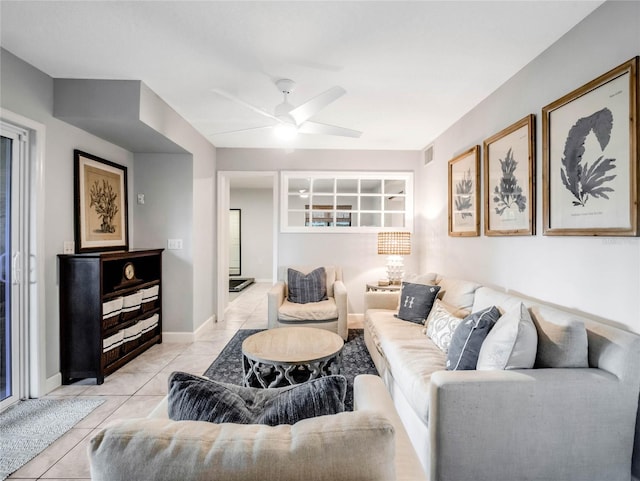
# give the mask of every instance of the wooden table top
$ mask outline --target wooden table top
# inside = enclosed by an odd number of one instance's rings
[[[334,355],[340,351],[344,345],[343,339],[335,333],[323,329],[307,327],[283,327],[270,329],[251,335],[242,342],[242,354],[256,360],[270,362],[297,363],[303,364]]]

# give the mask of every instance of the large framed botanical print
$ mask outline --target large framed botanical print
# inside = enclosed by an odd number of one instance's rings
[[[637,56],[543,108],[543,206],[545,235],[571,235],[638,236],[638,58]]]
[[[452,159],[448,163],[448,235],[453,236],[478,236],[480,232],[479,225],[480,207],[479,209],[480,193],[479,173],[480,169],[480,147],[476,145],[467,151]]]
[[[85,252],[124,250],[128,250],[127,199],[127,168],[96,156],[74,149],[75,171],[75,250],[80,253]]]
[[[484,213],[484,233],[489,236],[512,235],[533,235],[535,231],[535,115],[528,115],[484,141],[484,176],[485,180]]]

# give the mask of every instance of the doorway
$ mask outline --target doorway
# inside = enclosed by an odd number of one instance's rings
[[[238,263],[242,277],[254,278],[257,282],[273,282],[277,274],[277,242],[278,172],[238,171],[219,171],[218,176],[218,191],[217,226],[218,230],[217,303],[217,320],[223,320],[225,311],[229,304],[229,285],[231,257],[231,245],[233,241],[230,230],[231,221],[230,212],[239,209],[241,213],[238,217],[241,223],[239,231],[241,235],[237,251],[242,253]]]

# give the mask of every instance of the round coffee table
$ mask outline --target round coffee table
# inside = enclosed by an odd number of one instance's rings
[[[269,329],[252,335],[243,341],[242,346],[244,381],[244,385],[257,387],[268,388],[297,384],[320,377],[340,373],[342,360],[343,339],[335,333],[322,329],[307,327],[284,327]]]

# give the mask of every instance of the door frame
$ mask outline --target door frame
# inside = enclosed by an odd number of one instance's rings
[[[23,384],[20,397],[36,398],[45,395],[49,391],[60,384],[59,373],[47,380],[46,363],[46,355],[45,274],[44,215],[45,211],[44,186],[44,148],[46,144],[46,130],[45,125],[0,107],[0,119],[10,126],[29,132],[27,150],[23,159],[25,171],[24,190],[22,199],[24,219],[22,226],[24,242],[22,247],[24,251],[21,257],[23,279],[27,281],[22,307],[25,314],[21,328],[23,332],[23,371],[21,375]]]
[[[272,280],[277,279],[278,251],[278,208],[279,200],[278,181],[279,177],[277,171],[218,171],[217,196],[217,297],[216,321],[224,320],[224,314],[229,302],[228,284],[229,272],[228,256],[229,252],[229,217],[231,182],[232,178],[267,177],[272,179],[273,212],[272,225],[273,244],[272,261]]]

